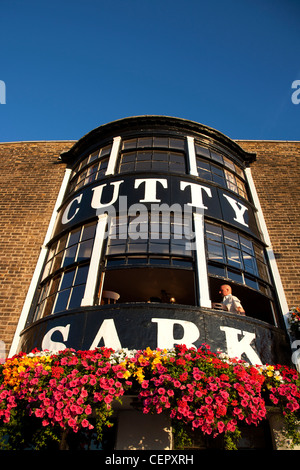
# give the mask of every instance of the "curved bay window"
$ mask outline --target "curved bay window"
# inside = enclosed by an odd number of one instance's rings
[[[210,279],[211,297],[213,302],[218,302],[216,293],[218,292],[220,284],[227,280],[229,284],[233,283],[234,292],[240,299],[246,311],[246,315],[261,319],[270,323],[274,323],[274,313],[272,289],[270,282],[270,277],[267,264],[264,253],[264,248],[256,241],[236,231],[231,230],[224,226],[206,222],[205,225],[205,235],[207,252],[208,268],[208,274]]]
[[[177,215],[172,214],[167,217],[156,214],[147,213],[129,217],[125,216],[116,217],[111,221],[103,272],[99,293],[109,291],[116,291],[119,296],[120,302],[157,302],[196,305],[194,273],[194,257],[191,248],[192,236],[192,219],[187,217],[182,218],[181,214]]]
[[[122,145],[122,149],[119,166],[119,173],[146,171],[159,171],[184,174],[186,173],[185,147],[185,143],[184,139],[180,139],[165,137],[153,137],[149,136],[140,138],[125,140]]]
[[[104,176],[107,169],[109,157],[111,150],[112,145],[108,145],[96,150],[89,154],[75,166],[69,186],[69,193],[76,191],[82,187],[97,180],[100,180]]]
[[[241,167],[228,158],[207,148],[203,147],[196,143],[195,147],[197,170],[199,177],[208,181],[212,181],[217,184],[232,191],[246,199],[248,198],[247,193],[244,173]]]
[[[84,294],[85,287],[89,268],[89,264],[94,241],[96,221],[76,228],[65,234],[50,246],[48,257],[43,273],[38,294],[37,305],[34,314],[34,320],[62,311],[74,308],[79,307]]]

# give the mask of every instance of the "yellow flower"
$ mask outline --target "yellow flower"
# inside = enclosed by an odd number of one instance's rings
[[[123,377],[126,379],[128,379],[131,375],[131,374],[128,370],[124,373]]]

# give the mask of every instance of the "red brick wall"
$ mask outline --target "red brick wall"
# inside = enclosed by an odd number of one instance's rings
[[[69,148],[73,144],[69,142],[24,142],[0,144],[0,262],[0,340],[5,342],[7,355],[31,280],[57,197],[60,186],[64,175],[65,165],[58,163],[58,158],[61,152]]]
[[[25,142],[0,144],[0,162],[1,166],[0,179],[0,306],[0,339],[6,343],[6,352],[8,353],[36,264],[40,252],[64,174],[65,165],[57,162],[60,153],[70,148],[74,142],[65,141],[63,142]],[[257,153],[257,160],[252,166],[252,172],[278,265],[289,306],[299,305],[300,278],[299,273],[300,260],[299,221],[299,174],[300,142],[237,141],[245,150]]]
[[[251,165],[251,170],[268,230],[289,307],[300,306],[300,274],[299,270],[300,264],[300,149],[300,142],[248,141],[238,141],[239,145],[247,151],[255,152],[257,156],[256,162]]]

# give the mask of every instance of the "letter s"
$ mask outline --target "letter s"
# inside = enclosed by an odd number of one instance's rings
[[[42,350],[58,351],[66,349],[66,345],[64,343],[52,340],[52,336],[55,332],[59,332],[62,336],[63,341],[67,341],[69,334],[70,327],[71,325],[69,324],[65,326],[57,326],[49,330],[45,335],[42,342]]]
[[[293,92],[291,99],[293,104],[297,104],[296,105],[300,103],[300,80],[295,80],[294,82],[293,80],[292,87],[294,89],[296,89],[297,90]]]

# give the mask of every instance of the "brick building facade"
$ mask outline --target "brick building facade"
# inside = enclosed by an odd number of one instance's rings
[[[288,310],[300,304],[299,285],[300,246],[299,241],[299,170],[300,142],[232,140],[215,130],[191,121],[161,116],[141,116],[113,122],[95,129],[78,141],[51,141],[0,143],[1,172],[0,177],[0,360],[21,350],[29,353],[34,347],[56,351],[69,347],[84,350],[104,345],[116,349],[170,348],[180,342],[197,347],[204,343],[255,364],[291,364],[291,346],[285,327]],[[114,443],[115,449],[154,449],[159,435],[159,449],[173,449],[170,427],[164,416],[149,417],[140,413],[131,402],[125,400],[124,407],[115,410],[118,428]],[[234,294],[243,299],[246,315],[237,310],[227,311],[218,298],[218,292],[225,281],[234,289]],[[152,227],[153,203],[162,202],[169,209],[175,205],[184,217],[178,221],[174,211],[166,223],[162,215],[156,231]],[[130,236],[130,224],[138,218],[129,211],[136,206],[145,211],[142,224],[146,242]],[[268,415],[273,448],[280,448],[281,422],[274,408]],[[260,441],[261,427],[250,448],[267,448],[269,431],[264,430],[264,445]],[[140,428],[148,429],[145,447],[140,441]],[[106,294],[116,295],[120,302],[106,301]],[[180,228],[181,239],[175,236]],[[163,236],[168,225],[168,237]]]
[[[59,160],[60,154],[68,150],[74,145],[74,141],[42,141],[40,142],[17,142],[0,144],[0,157],[1,161],[0,186],[1,197],[0,212],[1,217],[0,240],[0,339],[5,343],[7,356],[11,345],[26,296],[53,211],[64,175],[66,165]],[[266,223],[281,279],[288,307],[299,305],[300,278],[299,274],[300,256],[299,233],[299,172],[300,142],[278,141],[254,141],[240,140],[236,142],[245,150],[256,154],[256,161],[251,164],[252,175]]]

